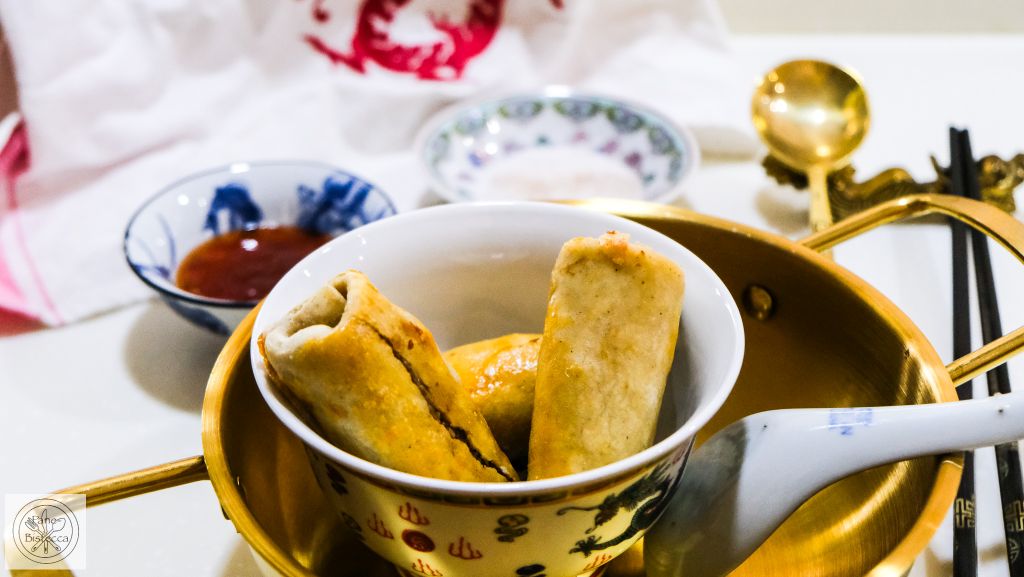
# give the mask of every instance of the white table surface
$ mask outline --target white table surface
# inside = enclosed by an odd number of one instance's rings
[[[192,327],[153,301],[60,329],[35,331],[0,338],[0,494],[43,492],[200,453],[200,416],[203,387],[222,340]],[[847,37],[737,37],[736,48],[752,79],[778,62],[800,57],[822,58],[852,66],[866,79],[874,118],[871,133],[854,158],[862,178],[893,165],[905,166],[920,179],[933,179],[927,155],[948,158],[947,127],[952,122],[970,128],[976,154],[998,153],[1006,157],[1024,149],[1024,76],[1024,37]],[[202,482],[107,505],[88,511],[88,570],[76,574],[99,576],[174,575],[238,577],[258,573],[243,540],[222,516],[210,484]],[[878,287],[918,324],[947,362],[951,351],[949,236],[944,225],[890,226],[837,248],[836,260]],[[755,161],[707,160],[680,202],[682,206],[798,238],[805,234],[806,196],[774,185]],[[1007,576],[993,451],[978,451],[978,534],[982,577]],[[1024,322],[1024,270],[996,248],[993,255],[1005,330]],[[950,575],[951,525],[948,517],[911,572],[914,577]],[[1023,361],[1010,363],[1011,380],[1024,386]]]

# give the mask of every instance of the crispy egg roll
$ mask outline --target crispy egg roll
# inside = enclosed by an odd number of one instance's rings
[[[463,386],[469,393],[476,406],[482,413],[502,450],[514,463],[526,457],[528,449],[530,425],[532,417],[538,353],[542,335],[516,333],[463,345],[445,352],[444,358],[457,374]]]
[[[362,273],[352,270],[341,273],[264,333],[263,350],[271,380],[314,421],[314,425],[327,440],[351,454],[386,467],[418,475],[451,480],[493,482],[517,480],[508,458],[500,450],[484,419],[444,360],[432,335],[414,316],[384,298]]]
[[[542,479],[575,473],[608,464],[647,448],[652,443],[658,414],[677,339],[684,287],[683,273],[675,263],[645,247],[630,243],[627,234],[610,232],[598,238],[575,238],[564,244],[553,271],[539,359],[529,450],[528,479]]]

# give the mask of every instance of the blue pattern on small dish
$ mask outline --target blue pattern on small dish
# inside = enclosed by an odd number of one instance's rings
[[[327,177],[319,190],[300,184],[297,189],[300,211],[295,225],[311,233],[335,236],[369,223],[394,214],[395,210],[391,203],[372,202],[373,196],[381,193],[371,184],[351,176],[334,174]]]
[[[477,134],[483,129],[486,119],[482,114],[476,113],[470,113],[457,119],[452,128],[456,134],[467,136],[473,136]]]
[[[261,163],[239,163],[189,176],[165,188],[140,208],[132,218],[125,233],[124,248],[126,258],[133,271],[182,317],[199,326],[220,334],[228,334],[256,303],[209,298],[181,291],[174,283],[174,277],[181,258],[198,245],[214,236],[235,230],[251,229],[263,226],[297,226],[315,234],[337,235],[396,213],[394,205],[385,193],[362,178],[328,165],[308,162],[265,162]]]
[[[222,234],[222,229],[220,215],[224,214],[228,217],[223,232],[257,228],[263,220],[263,211],[251,198],[247,185],[237,182],[230,182],[222,186],[216,187],[205,220],[204,229],[210,232],[215,236]]]
[[[592,100],[576,97],[578,98],[562,98],[553,101],[553,107],[559,113],[571,119],[576,122],[581,122],[592,118],[605,107],[599,103]]]
[[[681,195],[683,183],[699,164],[699,152],[692,134],[656,112],[614,98],[550,91],[540,94],[526,94],[466,105],[441,114],[426,126],[420,137],[420,157],[438,194],[449,201],[544,199],[601,196],[619,196],[655,202],[668,202]],[[545,170],[564,170],[557,158],[548,163],[523,163],[523,177],[533,179],[528,193],[494,188],[493,168],[522,153],[541,150],[595,155],[599,161],[612,161],[604,167],[617,166],[619,181],[592,186],[604,176],[595,173],[588,179],[562,179],[561,184],[578,185],[565,197],[566,186],[533,192],[544,187]],[[625,187],[615,187],[623,182],[624,174],[636,180]]]
[[[618,132],[624,134],[629,134],[639,129],[644,125],[644,121],[641,115],[621,107],[609,107],[606,112],[606,116]]]
[[[522,101],[511,101],[498,107],[498,113],[505,118],[527,122],[537,116],[544,108],[543,103],[535,101],[524,100]]]

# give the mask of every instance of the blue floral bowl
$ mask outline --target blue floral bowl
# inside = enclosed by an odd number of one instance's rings
[[[211,298],[184,291],[175,285],[175,277],[183,258],[196,247],[211,238],[228,232],[274,226],[296,226],[312,234],[336,236],[360,226],[395,214],[396,210],[390,198],[374,185],[348,172],[328,165],[309,162],[267,162],[263,163],[238,163],[191,175],[166,187],[142,206],[130,220],[125,234],[124,251],[131,269],[176,312],[194,324],[220,334],[229,334],[258,301]]]
[[[681,185],[699,163],[699,150],[691,133],[656,112],[613,98],[572,93],[561,89],[551,89],[541,94],[520,95],[465,105],[440,113],[421,133],[418,152],[437,193],[448,201],[503,200],[544,200],[601,197],[629,198],[657,202],[670,202],[682,192]]]

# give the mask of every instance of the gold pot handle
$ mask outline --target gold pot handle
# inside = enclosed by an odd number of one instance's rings
[[[195,456],[155,466],[60,490],[54,494],[84,494],[86,498],[86,506],[93,506],[188,483],[209,479],[204,456]]]
[[[923,194],[907,196],[883,203],[851,216],[826,229],[813,234],[798,242],[803,245],[819,252],[884,224],[931,214],[942,214],[956,219],[983,233],[1001,245],[1024,265],[1024,224],[1003,211],[985,203],[965,198],[948,195]],[[977,377],[1005,362],[1024,346],[1024,326],[1013,331],[952,362],[946,367],[955,386]]]

